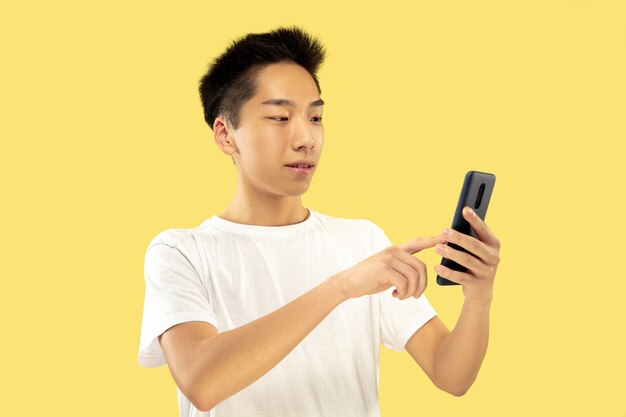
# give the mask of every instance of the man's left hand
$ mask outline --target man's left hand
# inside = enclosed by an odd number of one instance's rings
[[[440,276],[463,286],[463,292],[466,300],[484,304],[490,303],[493,297],[493,285],[497,268],[500,261],[499,253],[500,249],[500,242],[483,220],[472,210],[466,206],[463,210],[463,216],[469,223],[478,237],[478,239],[452,229],[444,229],[441,236],[447,241],[455,244],[469,251],[468,253],[455,249],[447,245],[440,244],[435,247],[437,253],[467,268],[466,272],[455,271],[442,265],[436,265],[435,270]],[[451,232],[446,235],[445,230]],[[443,268],[440,272],[437,267]]]

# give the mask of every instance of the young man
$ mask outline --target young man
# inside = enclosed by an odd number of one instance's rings
[[[307,190],[320,162],[324,138],[321,91],[315,73],[326,55],[320,43],[295,26],[261,34],[250,34],[232,44],[213,64],[200,82],[200,92],[206,120],[222,153],[232,156],[239,177],[233,202],[219,215],[214,215],[193,229],[168,229],[154,236],[147,249],[145,259],[146,290],[138,364],[147,368],[167,364],[178,389],[180,413],[185,416],[299,416],[379,416],[379,343],[400,352],[406,349],[437,387],[457,396],[464,394],[475,379],[486,350],[488,335],[488,318],[500,242],[478,217],[466,215],[481,240],[459,234],[424,237],[393,246],[381,228],[369,220],[336,218],[302,206],[301,197]],[[423,293],[426,287],[426,267],[412,254],[447,241],[471,249],[475,257],[448,247],[444,255],[470,268],[467,273],[439,272],[443,276],[464,286],[465,303],[458,323],[451,333],[441,321]]]

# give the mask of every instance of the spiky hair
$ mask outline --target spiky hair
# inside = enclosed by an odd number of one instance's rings
[[[283,62],[292,62],[301,66],[311,75],[321,95],[321,90],[316,73],[324,61],[326,54],[325,48],[318,39],[310,35],[296,26],[280,27],[266,33],[250,33],[232,42],[223,53],[210,63],[207,71],[199,81],[199,91],[204,112],[204,119],[211,129],[217,116],[221,116],[229,120],[234,130],[239,128],[240,107],[256,93],[256,87],[255,78],[259,71],[271,64]]]

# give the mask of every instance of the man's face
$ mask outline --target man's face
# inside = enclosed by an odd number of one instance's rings
[[[252,186],[261,192],[289,196],[301,195],[307,190],[320,158],[324,139],[324,131],[321,118],[323,109],[318,91],[313,79],[305,69],[293,63],[277,63],[266,67],[258,73],[256,80],[257,88],[256,95],[244,103],[240,111],[240,125],[237,131],[231,132],[230,139],[235,142],[236,151],[232,154],[240,176],[247,186]],[[301,160],[312,161],[315,165],[308,174],[295,171],[285,165]],[[278,99],[291,101],[291,105],[284,104],[264,103]]]

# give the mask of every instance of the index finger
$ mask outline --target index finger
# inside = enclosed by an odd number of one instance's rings
[[[463,216],[467,219],[471,226],[474,230],[480,241],[481,241],[488,245],[495,243],[497,240],[493,233],[480,216],[477,215],[469,206],[465,206],[463,210]]]
[[[400,249],[410,254],[413,254],[422,250],[429,247],[432,247],[439,243],[443,243],[447,242],[444,236],[440,235],[435,236],[422,237],[402,243],[396,245],[400,248]]]

